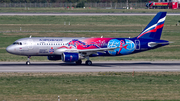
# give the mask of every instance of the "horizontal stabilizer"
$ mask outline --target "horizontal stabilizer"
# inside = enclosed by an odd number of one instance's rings
[[[165,44],[164,45],[171,43],[169,42],[149,42],[148,45],[150,47],[154,47],[161,44],[161,45]]]

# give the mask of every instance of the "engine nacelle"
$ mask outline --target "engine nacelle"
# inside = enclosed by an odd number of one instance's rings
[[[71,53],[65,52],[63,53],[61,59],[62,57],[62,61],[67,62],[74,62],[79,60],[80,58],[80,57],[79,53]]]
[[[57,60],[61,60],[61,55],[55,55],[53,56],[52,54],[51,56],[47,56],[48,60],[53,60],[53,61]]]

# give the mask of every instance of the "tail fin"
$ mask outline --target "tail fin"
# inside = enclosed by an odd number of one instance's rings
[[[166,12],[160,12],[156,14],[156,15],[146,27],[140,34],[141,35],[137,36],[137,40],[138,38],[151,39],[155,39],[159,40],[160,39],[164,24],[166,16]]]

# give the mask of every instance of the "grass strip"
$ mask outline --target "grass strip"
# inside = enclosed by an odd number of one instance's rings
[[[26,101],[38,100],[42,101],[47,100],[57,100],[57,97],[59,94],[62,101],[71,101],[77,99],[80,101],[107,101],[112,100],[110,101],[129,100],[180,100],[180,87],[179,89],[180,83],[180,72],[135,72],[133,76],[131,72],[101,72],[97,73],[41,73],[0,73],[0,96],[1,94],[0,100],[6,100],[21,101],[28,100]]]
[[[28,8],[24,8],[12,7],[0,8],[0,12],[7,13],[19,12],[24,13],[156,13],[162,11],[160,12],[165,12],[163,11],[170,13],[179,13],[179,9],[173,10],[175,9],[146,9],[145,5],[144,4],[144,9],[110,9],[94,8],[90,8],[90,10],[87,6],[86,9],[82,8],[67,9],[66,7],[64,8],[60,7],[54,8],[49,7],[45,8],[30,8],[30,6],[28,11]]]
[[[69,23],[73,25],[108,25],[147,25],[151,20],[154,16],[0,16],[0,24],[59,24],[64,25],[64,23],[65,21],[67,26]],[[180,22],[179,16],[167,16],[165,23],[165,25],[176,25],[179,20]]]

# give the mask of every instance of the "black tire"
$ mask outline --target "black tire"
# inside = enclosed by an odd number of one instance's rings
[[[27,60],[26,65],[30,65],[30,61],[28,61]]]
[[[92,61],[88,60],[86,61],[86,65],[90,65],[88,66],[92,65]]]
[[[81,65],[82,64],[82,60],[80,60],[76,61],[77,66],[78,65]]]

